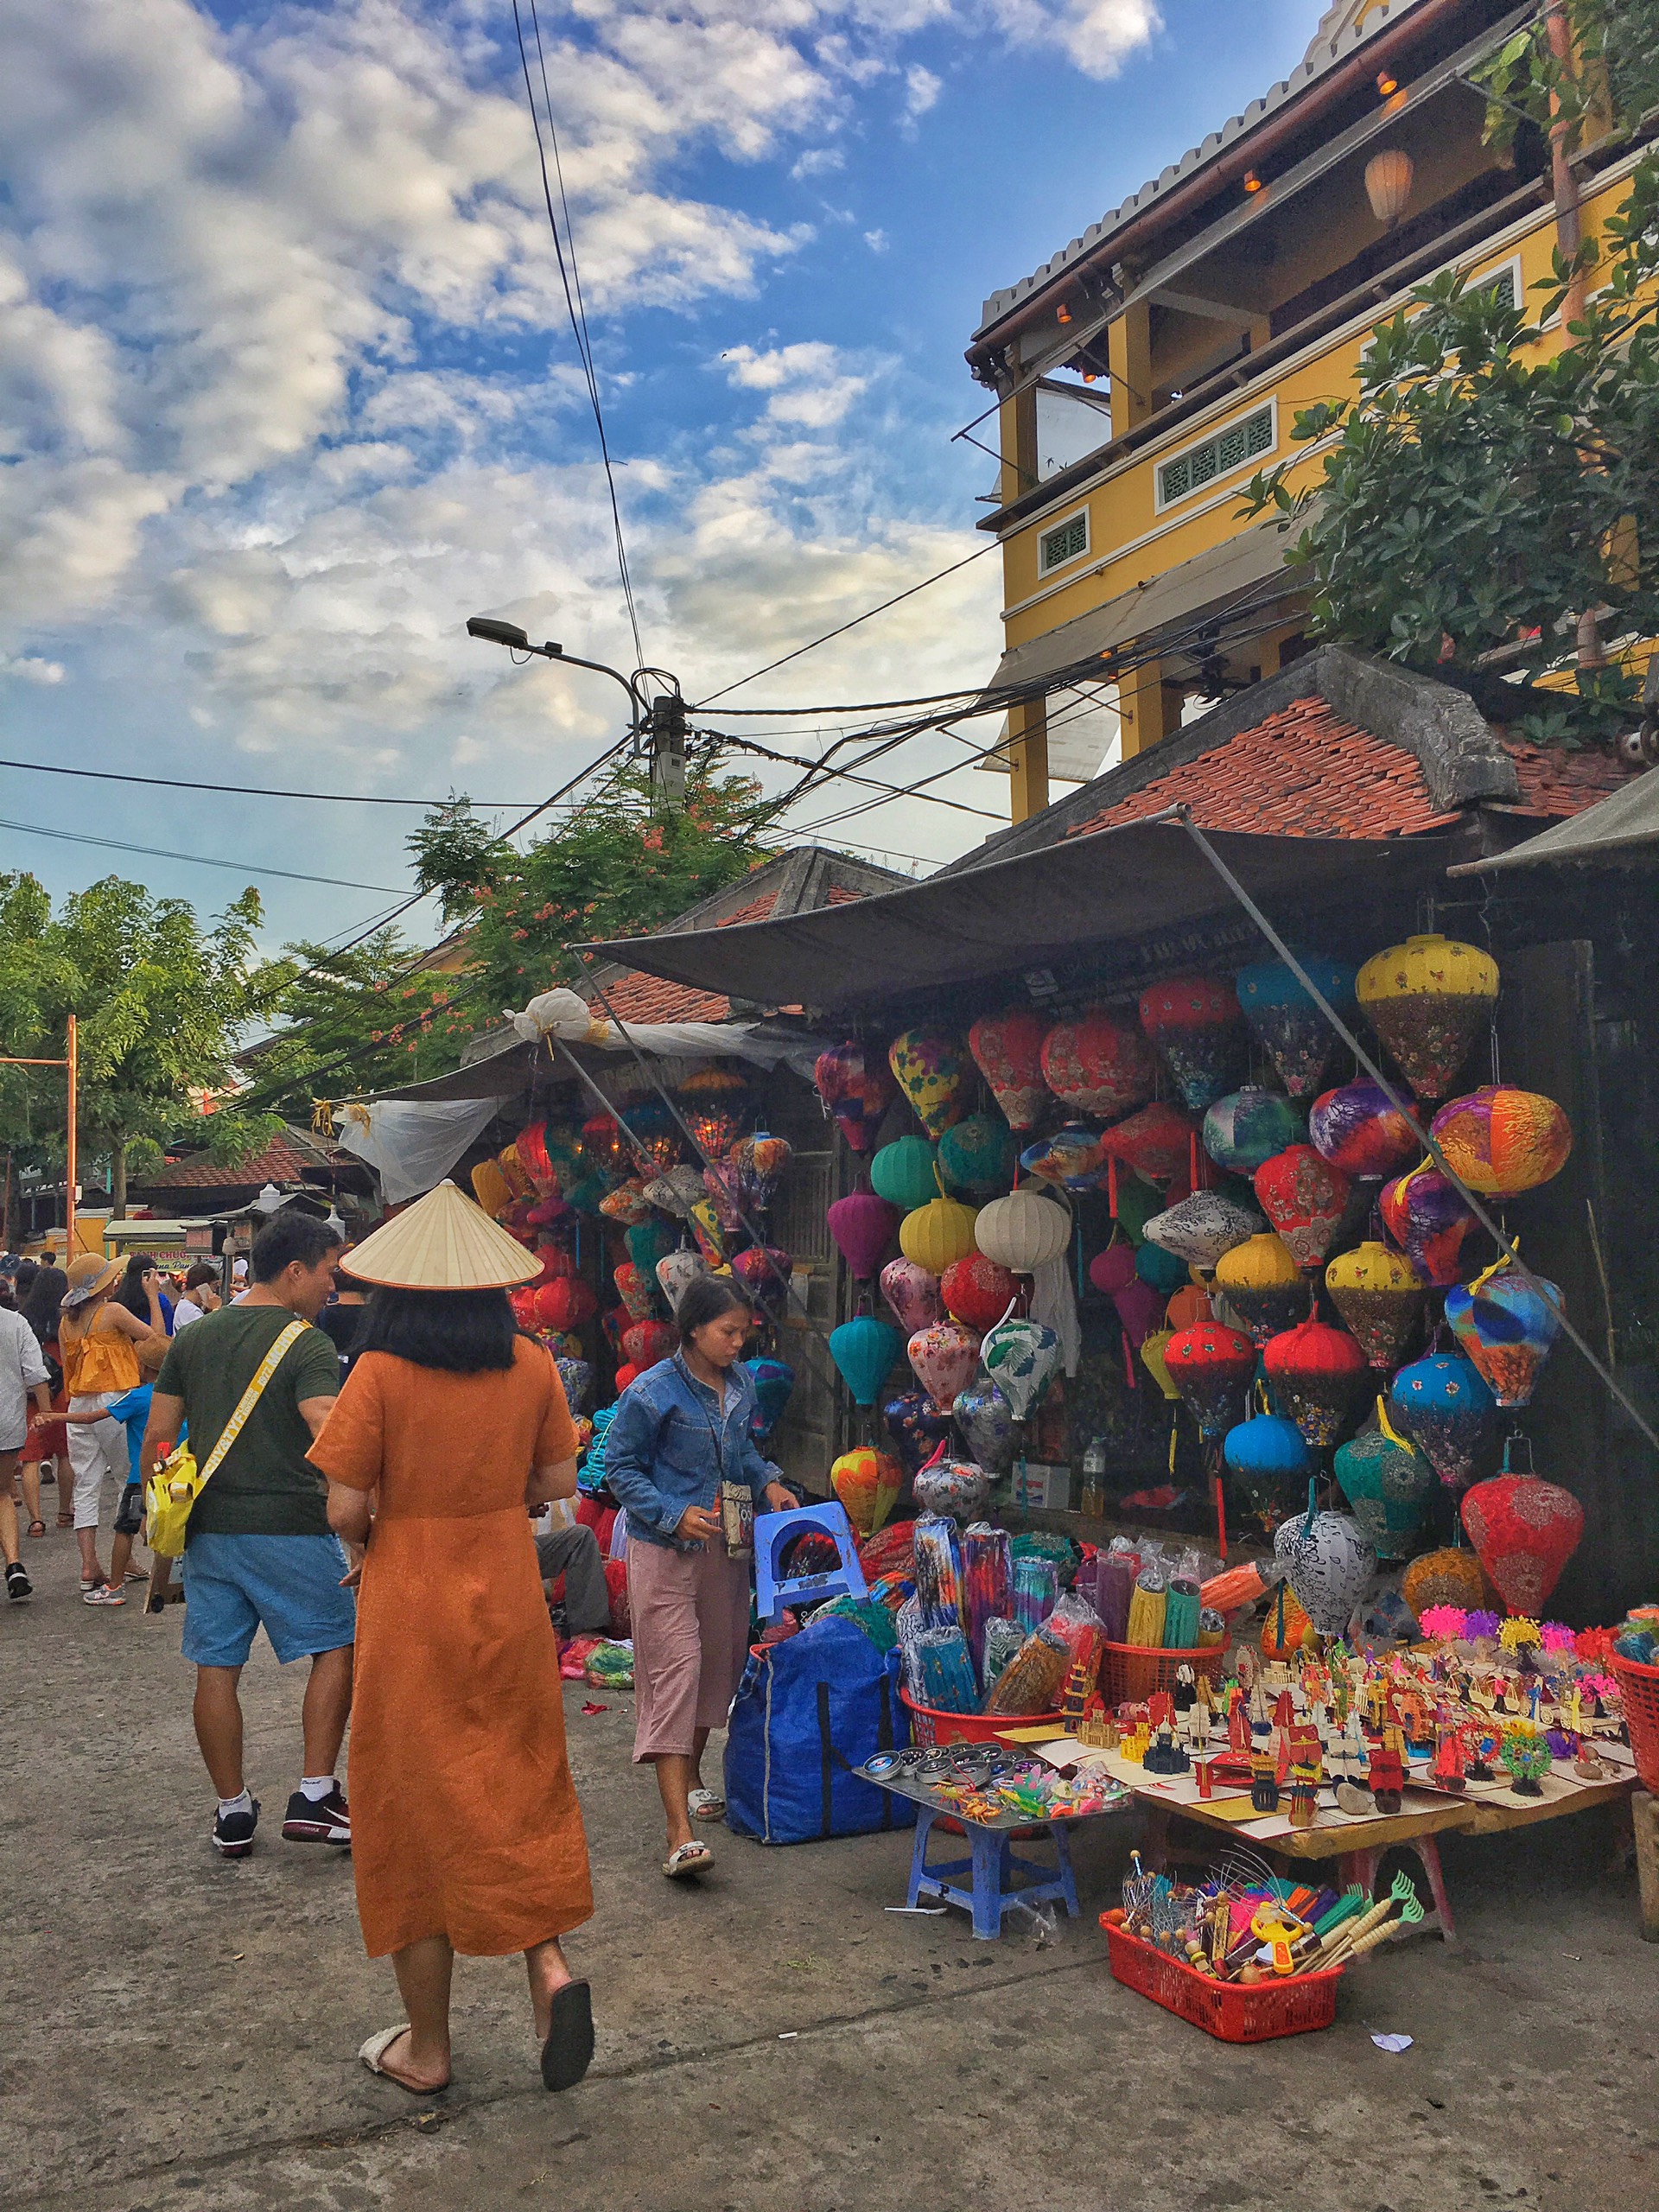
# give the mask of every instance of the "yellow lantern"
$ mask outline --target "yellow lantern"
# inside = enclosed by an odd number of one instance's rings
[[[1149,1333],[1141,1344],[1140,1357],[1159,1387],[1166,1401],[1179,1402],[1181,1393],[1170,1375],[1165,1358],[1166,1349],[1177,1332],[1168,1327]]]
[[[1065,1208],[1027,1185],[989,1203],[979,1211],[976,1229],[977,1247],[987,1257],[1018,1274],[1030,1274],[1065,1251],[1071,1237],[1071,1216]]]
[[[1325,1269],[1326,1287],[1345,1326],[1360,1344],[1374,1370],[1392,1370],[1413,1349],[1429,1293],[1422,1277],[1407,1257],[1379,1242],[1367,1241],[1353,1250],[1336,1256]]]
[[[976,1249],[976,1208],[942,1196],[906,1215],[899,1226],[899,1244],[904,1256],[938,1278],[957,1261],[966,1257]]]
[[[1435,933],[1415,936],[1373,957],[1358,970],[1357,1001],[1413,1090],[1424,1098],[1439,1099],[1447,1096],[1475,1039],[1487,1026],[1499,992],[1497,964],[1481,949]]]
[[[495,1160],[486,1160],[475,1166],[471,1172],[471,1179],[475,1197],[483,1211],[498,1220],[513,1201],[512,1189],[501,1167]]]
[[[1294,1256],[1279,1236],[1270,1231],[1252,1236],[1219,1257],[1214,1270],[1214,1287],[1241,1327],[1258,1346],[1307,1316],[1309,1300],[1308,1287]]]

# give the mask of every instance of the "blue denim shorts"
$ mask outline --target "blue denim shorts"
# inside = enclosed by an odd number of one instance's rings
[[[339,1583],[349,1567],[343,1548],[334,1535],[221,1535],[205,1532],[189,1540],[182,1565],[187,1610],[181,1649],[185,1658],[202,1667],[239,1667],[246,1662],[261,1624],[280,1662],[353,1644],[355,1637],[355,1598]]]

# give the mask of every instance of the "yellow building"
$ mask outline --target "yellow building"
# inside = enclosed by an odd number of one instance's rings
[[[1354,370],[1371,330],[1441,269],[1525,294],[1549,274],[1558,234],[1548,146],[1529,124],[1507,157],[1482,142],[1486,102],[1468,79],[1481,60],[1536,13],[1494,0],[1337,0],[1295,72],[1033,273],[988,299],[967,357],[976,378],[996,395],[1001,464],[995,508],[979,522],[1003,544],[1005,646],[995,683],[1045,689],[1010,711],[1007,746],[1015,822],[1046,804],[1049,772],[1094,775],[1109,738],[1128,759],[1172,732],[1192,707],[1274,671],[1302,652],[1306,593],[1283,569],[1283,535],[1240,518],[1241,493],[1255,473],[1296,454],[1294,488],[1318,480],[1321,446],[1294,447],[1289,435],[1299,409],[1352,394]],[[1586,237],[1618,206],[1637,154],[1611,139],[1576,161]]]

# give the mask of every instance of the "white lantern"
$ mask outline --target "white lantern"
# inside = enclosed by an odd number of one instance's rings
[[[1018,1274],[1030,1274],[1065,1253],[1071,1237],[1071,1215],[1057,1203],[1030,1187],[1020,1188],[980,1209],[975,1223],[975,1236],[979,1250],[987,1257]]]
[[[1366,166],[1363,175],[1364,189],[1376,220],[1391,229],[1398,223],[1409,200],[1414,176],[1414,166],[1410,156],[1400,149],[1387,149],[1375,156]]]

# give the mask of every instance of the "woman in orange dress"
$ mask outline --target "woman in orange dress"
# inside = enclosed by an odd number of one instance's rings
[[[555,1364],[542,1346],[517,1332],[505,1287],[540,1273],[537,1263],[453,1185],[446,1183],[367,1239],[352,1255],[353,1276],[379,1286],[365,1310],[354,1366],[308,1456],[328,1478],[330,1525],[348,1541],[367,1542],[359,1601],[349,1777],[357,1900],[368,1955],[391,1957],[409,2019],[368,2038],[359,2055],[369,2068],[417,2094],[432,2094],[450,2079],[449,1993],[454,1955],[525,1955],[545,2087],[562,2090],[582,2078],[594,2050],[588,1984],[573,1978],[558,1939],[591,1916],[593,1903],[583,1827],[568,1765],[557,1643],[546,1605],[526,1507],[575,1491],[577,1440]]]

